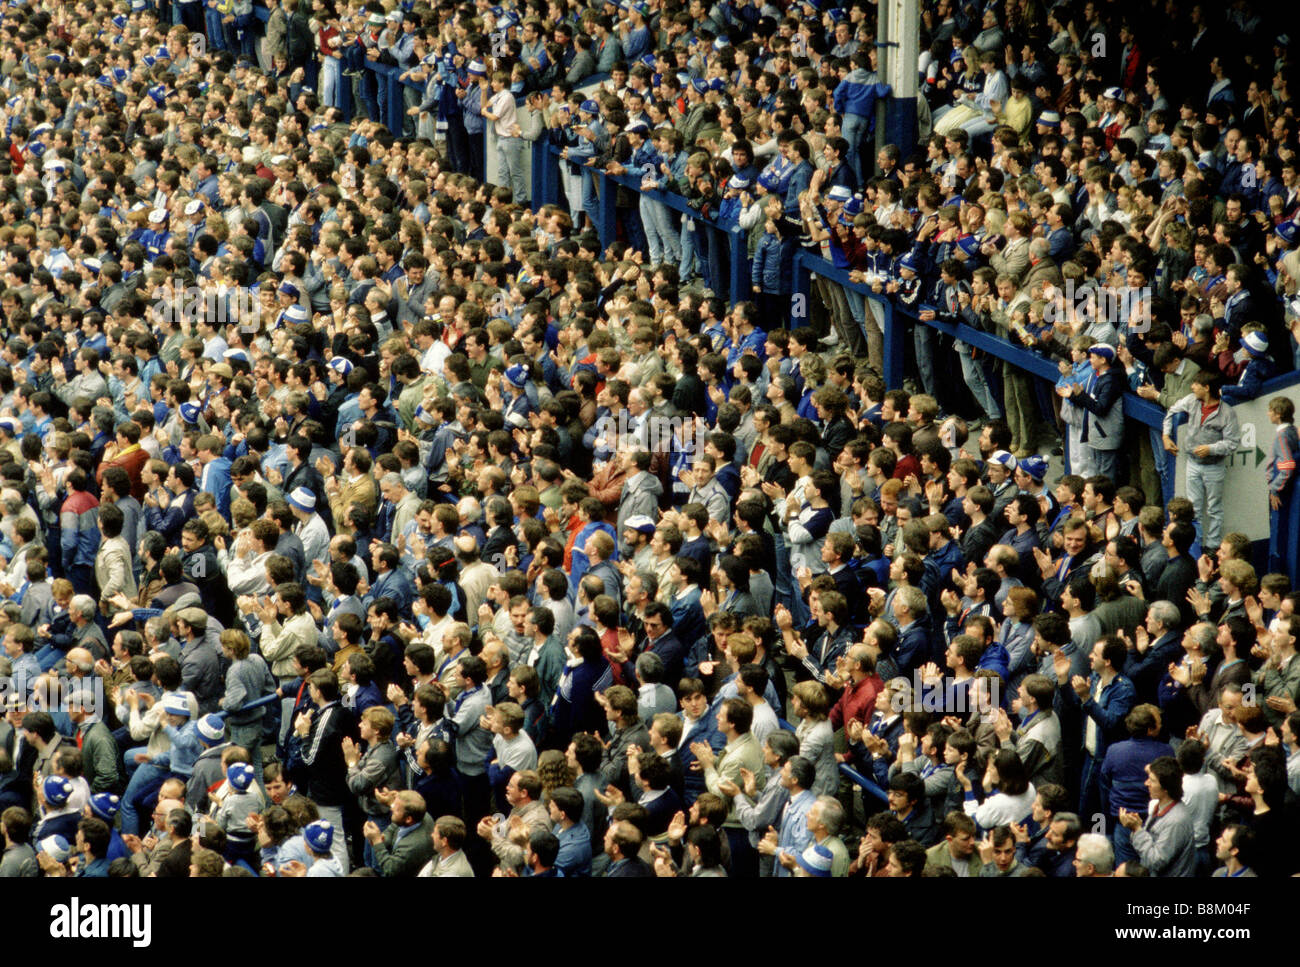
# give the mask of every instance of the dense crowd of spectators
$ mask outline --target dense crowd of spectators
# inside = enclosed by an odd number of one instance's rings
[[[1281,536],[1295,495],[1294,400],[1271,396],[1268,477],[1274,540],[1258,552],[1223,503],[1226,466],[1243,441],[1234,408],[1294,364],[1300,230],[1289,42],[1247,4],[923,3],[916,146],[873,142],[880,82],[872,4],[722,2],[383,5],[289,0],[260,16],[246,0],[11,3],[4,9],[0,399],[1,876],[1275,876],[1296,873],[1294,798],[1300,790],[1300,610]],[[1060,363],[1056,386],[923,324],[956,320]],[[528,144],[558,156],[562,204],[529,205]],[[883,384],[882,298],[909,341],[907,387]],[[850,274],[848,286],[821,275],[792,302],[792,261],[801,248]],[[748,259],[753,299],[731,303],[716,281]],[[1169,412],[1159,432],[1123,415],[1130,392]],[[699,218],[601,176],[602,170],[681,196]],[[603,246],[595,224],[603,191],[616,191],[617,236]],[[1178,447],[1188,454],[1185,478],[1162,480]],[[712,228],[747,230],[747,252]]]

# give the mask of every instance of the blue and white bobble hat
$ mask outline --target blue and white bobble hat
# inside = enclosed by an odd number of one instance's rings
[[[255,777],[255,770],[249,763],[236,763],[227,768],[226,777],[228,782],[234,789],[241,792],[247,790],[253,782]]]
[[[647,67],[653,69],[656,65],[656,60],[653,54],[646,54],[641,59],[641,63]]]
[[[334,826],[326,820],[317,820],[304,828],[303,833],[304,840],[310,849],[317,853],[323,854],[330,853],[334,837]]]
[[[198,404],[187,402],[180,405],[180,414],[183,421],[189,424],[197,424],[201,415],[201,410]]]
[[[1261,357],[1266,355],[1269,345],[1267,337],[1262,331],[1254,331],[1246,334],[1242,337],[1241,342],[1242,347],[1253,357]]]
[[[1088,352],[1089,355],[1095,355],[1106,360],[1108,363],[1113,361],[1115,357],[1115,352],[1114,348],[1106,344],[1100,343],[1089,347]]]
[[[900,258],[899,265],[900,269],[907,269],[915,273],[919,273],[920,269],[920,261],[916,254],[910,251]]]
[[[289,322],[295,324],[305,323],[310,321],[310,317],[307,309],[298,302],[286,308],[283,314],[284,318]]]
[[[485,76],[486,72],[486,67],[482,61],[476,59],[468,65],[467,73],[471,76]]]
[[[90,810],[98,817],[111,824],[119,811],[121,803],[119,796],[111,793],[99,793],[92,796],[89,801]]]
[[[1013,472],[1018,465],[1016,458],[1009,452],[1005,450],[995,450],[989,457],[990,462],[999,464],[1005,468],[1008,473]]]
[[[1037,455],[1032,455],[1018,461],[1018,469],[1023,472],[1035,481],[1042,482],[1046,475],[1048,468],[1047,460]]]
[[[644,121],[638,120],[629,125],[626,129],[626,133],[643,135],[643,137],[649,133],[650,128]]]
[[[745,190],[751,187],[751,180],[742,176],[734,175],[728,181],[728,187],[737,190]]]
[[[697,93],[704,94],[710,89],[710,85],[708,81],[696,78],[697,79],[692,79],[691,84]]]
[[[305,487],[298,487],[289,494],[286,499],[291,506],[307,513],[314,511],[316,504],[316,496],[312,491]]]
[[[223,358],[229,361],[241,361],[247,364],[251,365],[251,361],[246,352],[240,349],[228,349],[223,354]]]
[[[221,742],[225,736],[225,722],[218,714],[209,714],[201,717],[196,726],[197,732],[201,740],[207,745],[215,745]]]
[[[36,845],[37,852],[45,853],[60,864],[66,863],[72,852],[67,841],[63,836],[55,834],[46,837],[38,841]]]
[[[437,425],[439,418],[438,414],[426,409],[422,406],[418,406],[414,414],[416,422],[429,426]]]
[[[846,185],[836,185],[831,187],[827,193],[827,199],[831,201],[842,203],[846,203],[852,199],[852,192]]]
[[[347,377],[354,368],[352,363],[347,359],[343,357],[334,357],[328,362],[329,367],[342,376]]]
[[[854,195],[844,204],[844,214],[850,216],[855,216],[862,213],[864,205],[862,197],[858,195]]]
[[[526,385],[529,373],[527,368],[522,365],[513,365],[505,371],[504,377],[510,384],[516,388],[522,388]]]
[[[797,858],[798,865],[811,876],[821,878],[830,877],[832,872],[833,855],[828,847],[820,844],[812,843]]]
[[[656,529],[655,521],[646,515],[634,515],[627,518],[624,523],[624,530],[633,530],[643,534],[653,534]]]
[[[980,246],[979,239],[973,235],[967,235],[958,239],[957,244],[957,248],[968,257],[973,257],[978,253]]]
[[[112,25],[119,30],[121,30],[125,28],[127,24],[127,16],[120,14],[118,14],[111,19]]]
[[[579,111],[593,116],[599,114],[599,103],[593,99],[585,99],[579,106]]]
[[[51,775],[44,780],[42,789],[46,803],[55,807],[60,807],[66,804],[75,789],[72,783],[67,777]]]
[[[176,692],[168,692],[163,697],[163,711],[168,714],[182,717],[189,718],[191,713],[189,704],[185,696]]]
[[[1294,221],[1286,220],[1275,226],[1275,234],[1288,246],[1295,244],[1298,236],[1300,236],[1300,228]]]

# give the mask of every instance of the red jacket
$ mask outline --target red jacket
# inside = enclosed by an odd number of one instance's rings
[[[857,720],[865,725],[870,719],[874,711],[876,697],[883,688],[883,681],[874,671],[871,675],[844,689],[839,699],[830,711],[829,719],[833,729],[837,730],[844,727],[848,721]]]
[[[120,467],[126,471],[131,482],[131,494],[138,500],[143,500],[146,490],[141,478],[141,470],[150,458],[148,452],[138,445],[132,449],[117,456],[112,459],[101,464],[96,473],[96,482],[102,484],[103,472],[110,467]]]

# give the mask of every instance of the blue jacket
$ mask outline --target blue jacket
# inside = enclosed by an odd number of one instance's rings
[[[1183,653],[1180,634],[1169,633],[1152,643],[1144,655],[1140,655],[1135,651],[1131,651],[1123,669],[1123,674],[1132,681],[1138,698],[1147,702],[1157,701],[1160,682],[1166,674],[1170,664],[1180,661]]]
[[[900,634],[894,659],[900,675],[910,677],[913,671],[934,659],[929,631],[922,620],[915,620]]]
[[[84,491],[74,491],[63,504],[60,511],[60,541],[64,571],[77,566],[93,567],[101,540],[98,524],[98,503],[92,495]]]
[[[191,722],[179,729],[169,725],[162,727],[171,741],[171,746],[169,750],[154,757],[153,764],[169,769],[173,773],[187,777],[192,775],[195,764],[204,747],[200,741],[196,723]]]
[[[839,114],[854,114],[868,119],[869,123],[874,123],[876,100],[888,92],[890,86],[874,82],[874,74],[862,68],[855,68],[836,87],[833,94],[833,107]]]
[[[554,865],[567,877],[581,877],[590,876],[592,855],[591,835],[584,823],[580,822],[566,830],[559,830],[556,834],[559,844],[559,850]]]
[[[202,491],[213,495],[217,505],[217,509],[226,520],[230,521],[230,495],[232,484],[230,469],[232,464],[231,460],[224,456],[218,456],[203,468],[206,481],[202,487]]]
[[[765,232],[761,238],[752,261],[751,277],[753,286],[760,287],[763,293],[778,294],[789,291],[789,280],[783,277],[782,271],[783,257],[781,241],[777,235]]]
[[[683,773],[683,800],[688,807],[702,794],[707,791],[703,771],[694,771],[691,767],[696,758],[690,747],[694,742],[705,742],[717,753],[725,747],[726,741],[716,727],[716,716],[709,710],[687,732],[678,753],[681,761]]]
[[[1098,702],[1091,697],[1082,702],[1072,687],[1058,688],[1056,698],[1058,715],[1063,709],[1069,709],[1076,715],[1081,711],[1084,716],[1093,720],[1098,725],[1098,737],[1095,759],[1102,762],[1109,746],[1124,739],[1126,735],[1125,719],[1136,703],[1136,693],[1132,682],[1121,674],[1116,676],[1103,691]],[[1095,689],[1099,676],[1093,672],[1089,680],[1090,691]]]
[[[1100,774],[1100,791],[1102,807],[1109,816],[1117,816],[1120,807],[1145,815],[1151,798],[1145,786],[1147,765],[1161,756],[1173,756],[1174,752],[1168,743],[1144,736],[1117,742],[1109,747],[1102,762]]]
[[[811,163],[805,160],[798,163],[791,174],[785,193],[784,212],[788,215],[797,215],[799,211],[799,195],[810,187],[811,179],[815,169]]]
[[[707,632],[707,623],[700,604],[700,591],[697,586],[688,595],[675,597],[670,604],[673,622],[672,631],[688,650],[691,649],[695,642]],[[694,674],[693,670],[688,667],[685,673]]]
[[[377,600],[384,597],[393,599],[404,616],[408,616],[415,595],[413,583],[405,568],[399,567],[376,578],[363,602],[367,610]]]
[[[571,555],[570,584],[570,596],[576,595],[578,585],[590,565],[589,560],[584,549],[586,541],[597,532],[604,532],[614,539],[617,547],[618,537],[611,525],[602,521],[589,523],[583,527],[575,539]]]
[[[1253,399],[1260,395],[1263,382],[1273,376],[1275,369],[1273,361],[1267,357],[1253,357],[1247,364],[1237,383],[1233,385],[1223,387],[1221,394],[1223,404],[1233,405]]]

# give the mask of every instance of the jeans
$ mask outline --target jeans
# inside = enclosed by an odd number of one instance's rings
[[[636,251],[646,252],[646,236],[640,209],[639,208],[619,208],[616,217],[623,227],[625,232],[627,246]]]
[[[241,747],[249,754],[257,785],[265,792],[262,756],[263,723],[260,717],[254,723],[239,725],[228,725],[228,731],[230,740],[233,744]]]
[[[1105,476],[1113,482],[1118,483],[1118,478],[1120,462],[1120,450],[1100,450],[1092,449],[1092,456],[1096,474]]]
[[[1131,843],[1131,831],[1112,817],[1107,821],[1115,823],[1112,835],[1112,843],[1114,854],[1114,864],[1116,868],[1123,862],[1133,862],[1139,859],[1138,853]],[[1147,817],[1143,814],[1144,823]]]
[[[364,843],[363,854],[363,865],[372,869],[375,869],[375,856],[372,845],[367,839]],[[381,831],[385,830],[391,822],[391,818],[387,816],[366,816],[364,820],[373,822],[379,827]]]
[[[204,13],[205,27],[209,45],[214,50],[226,49],[224,24],[222,22],[222,14],[214,8],[205,8]]]
[[[341,107],[341,101],[339,90],[342,75],[341,60],[327,56],[322,65],[320,79],[320,100],[323,105],[330,107]]]
[[[566,162],[560,162],[560,178],[572,223],[576,227],[581,224],[580,218],[582,211],[582,173],[572,171],[570,165]]]
[[[131,778],[121,799],[120,817],[122,833],[136,835],[140,834],[140,814],[148,815],[148,809],[161,786],[171,775],[170,770],[149,762],[139,764]],[[132,761],[132,756],[138,749],[127,752],[128,762]]]
[[[582,209],[589,217],[593,229],[598,230],[599,222],[599,205],[598,192],[594,174],[591,169],[584,167],[581,174],[581,187]],[[578,225],[575,221],[575,230]]]
[[[500,181],[511,188],[515,204],[524,204],[527,199],[527,189],[523,167],[524,149],[524,140],[519,137],[498,137],[497,142],[497,151]]]
[[[650,252],[651,264],[671,263],[675,264],[681,262],[682,252],[678,230],[674,227],[671,210],[660,202],[642,197],[641,208]]]
[[[1186,496],[1192,502],[1197,519],[1202,522],[1203,530],[1202,545],[1207,548],[1217,548],[1221,542],[1223,527],[1223,495],[1227,469],[1225,463],[1212,464],[1200,463],[1189,456],[1186,467]]]
[[[1294,554],[1287,548],[1288,530],[1294,496],[1294,489],[1282,497],[1280,510],[1270,510],[1270,532],[1267,567],[1268,573],[1289,573],[1289,563]]]
[[[776,572],[774,582],[774,599],[777,603],[785,605],[790,612],[796,627],[803,627],[809,621],[810,615],[807,607],[793,580],[790,563],[790,556],[783,534],[774,534],[774,551],[776,563]]]
[[[1002,419],[1003,412],[991,390],[985,377],[984,369],[979,360],[973,359],[968,348],[963,352],[959,342],[958,356],[963,379],[969,388],[976,401],[988,419]]]
[[[931,396],[936,396],[934,343],[935,333],[932,328],[919,321],[914,324],[913,336],[915,352],[919,378],[925,393]]]
[[[1100,778],[1101,762],[1085,751],[1081,772],[1078,816],[1086,829],[1091,825],[1093,815],[1099,812],[1100,804],[1099,782]]]
[[[707,256],[698,238],[699,234],[695,220],[689,217],[683,217],[680,236],[681,253],[679,265],[679,277],[682,282],[687,282],[695,273],[707,279],[708,271]],[[699,267],[696,273],[696,263]]]
[[[871,120],[864,116],[848,113],[843,115],[842,135],[848,143],[848,151],[845,160],[857,174],[859,185],[865,185],[868,179],[864,155],[862,148],[869,134]]]

